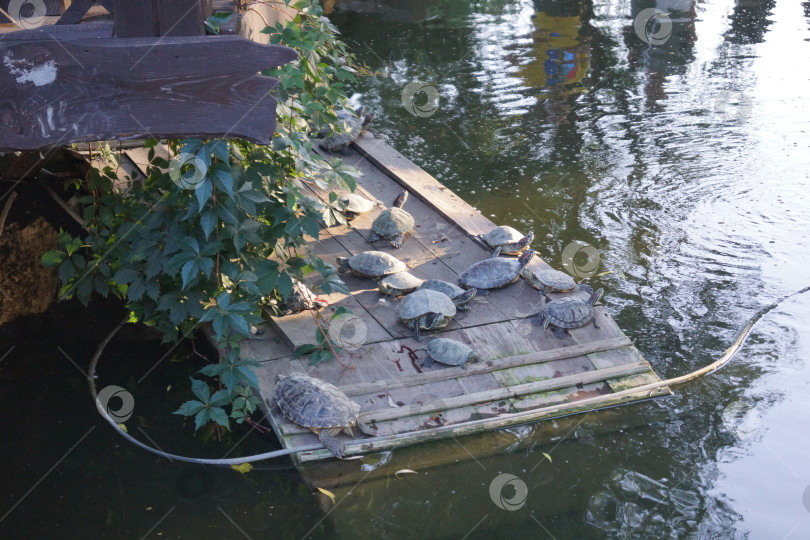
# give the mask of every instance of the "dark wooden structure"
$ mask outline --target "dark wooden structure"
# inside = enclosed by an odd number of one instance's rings
[[[114,21],[79,24],[59,24],[5,34],[0,44],[0,150],[29,150],[54,145],[96,140],[188,137],[233,137],[269,144],[275,130],[275,101],[271,94],[279,80],[257,74],[261,70],[275,67],[293,60],[297,54],[288,47],[258,44],[237,36],[205,36],[203,22],[211,12],[211,0],[113,0]],[[76,22],[93,3],[79,0],[63,16],[61,22]]]

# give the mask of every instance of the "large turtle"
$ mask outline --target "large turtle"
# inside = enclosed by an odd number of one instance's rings
[[[500,226],[491,230],[487,233],[479,236],[487,245],[493,248],[492,257],[496,257],[500,255],[518,255],[528,248],[534,238],[534,232],[529,232],[526,236],[510,226]]]
[[[431,367],[435,361],[445,364],[455,366],[459,366],[466,369],[469,364],[480,360],[478,353],[473,349],[465,344],[455,340],[447,338],[439,338],[433,337],[428,342],[426,346],[416,350],[426,349],[429,356],[422,361],[423,367]]]
[[[349,193],[343,195],[338,198],[338,202],[344,205],[343,212],[347,220],[352,220],[361,214],[369,211],[375,207],[378,204],[360,195],[353,193]]]
[[[430,279],[423,282],[418,289],[429,289],[444,293],[453,301],[459,311],[470,311],[469,303],[476,294],[468,295],[464,289],[452,283],[446,281],[434,279]],[[477,292],[474,288],[469,290]]]
[[[442,328],[447,325],[456,313],[456,307],[452,300],[445,294],[427,289],[422,289],[405,296],[396,310],[400,319],[407,327],[414,329],[416,339],[421,342],[425,340],[420,334],[420,329],[431,330]]]
[[[423,280],[414,276],[408,272],[400,272],[391,275],[378,282],[378,288],[381,293],[394,297],[396,297],[413,292],[423,283]]]
[[[599,301],[604,292],[602,287],[592,294],[587,301],[577,298],[567,298],[548,302],[542,311],[531,320],[533,325],[543,325],[544,331],[552,324],[555,336],[562,339],[566,336],[567,329],[580,327],[592,321],[595,327],[599,328],[595,318],[594,304]]]
[[[577,284],[573,277],[563,272],[550,268],[539,270],[532,270],[526,268],[522,271],[521,276],[530,286],[541,291],[545,297],[546,301],[550,303],[551,299],[547,296],[549,292],[568,292],[575,289],[584,290],[590,294],[594,291],[590,286],[583,284]]]
[[[286,315],[300,312],[306,310],[316,310],[329,304],[320,298],[302,282],[294,279],[292,291],[281,303],[280,308],[282,315]]]
[[[341,130],[337,131],[333,130],[319,133],[324,137],[319,143],[320,147],[330,152],[335,152],[339,151],[344,154],[348,154],[348,146],[364,132],[367,130],[373,118],[374,114],[372,113],[365,115],[362,107],[352,113],[346,110],[341,110],[336,113]]]
[[[404,191],[397,196],[392,207],[385,210],[374,220],[371,227],[372,231],[369,240],[370,242],[374,242],[382,238],[389,240],[396,249],[401,246],[405,234],[412,230],[414,223],[414,218],[407,212],[401,208],[407,199],[408,195],[408,191]]]
[[[474,264],[459,275],[458,280],[462,287],[468,288],[485,289],[499,288],[515,282],[523,269],[533,257],[535,252],[530,249],[522,254],[518,259],[500,257],[485,259]]]
[[[287,376],[278,374],[274,394],[274,398],[282,413],[292,421],[311,430],[318,435],[321,442],[339,458],[344,456],[346,448],[344,443],[334,437],[342,431],[353,437],[352,427],[358,424],[358,419],[361,407],[333,385],[319,379],[298,373],[293,373]]]
[[[377,251],[365,251],[349,257],[337,257],[336,261],[338,265],[338,272],[343,273],[351,271],[354,275],[376,279],[392,274],[405,271],[407,267],[405,264],[394,257],[386,253]]]

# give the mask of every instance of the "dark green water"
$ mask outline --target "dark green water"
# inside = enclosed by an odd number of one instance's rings
[[[377,111],[374,131],[495,221],[535,232],[538,254],[558,268],[571,241],[585,242],[598,250],[599,266],[590,280],[606,289],[605,305],[662,377],[682,375],[718,358],[741,325],[761,306],[810,283],[810,6],[796,1],[676,1],[664,22],[640,39],[632,23],[653,3],[383,0],[376,2],[338,2],[333,19],[362,61],[386,76],[365,80],[356,89],[360,102]],[[43,318],[3,327],[1,355],[15,347],[0,363],[5,419],[1,535],[8,538],[57,537],[304,538],[558,538],[810,538],[810,433],[808,427],[810,376],[810,295],[787,301],[761,321],[734,363],[665,400],[615,410],[577,426],[577,421],[515,428],[490,436],[513,443],[510,452],[396,478],[392,474],[425,453],[445,451],[442,445],[419,446],[348,465],[388,471],[388,481],[360,482],[350,491],[336,490],[338,506],[311,492],[294,470],[258,470],[244,477],[233,471],[193,469],[144,454],[114,435],[93,410],[81,372],[63,354],[85,367],[99,337],[119,316],[109,312],[98,322],[77,306],[63,306]],[[138,386],[152,405],[144,431],[166,450],[221,457],[240,437],[204,447],[187,440],[191,429],[166,416],[185,396],[166,387],[189,366],[168,361],[139,382],[165,350],[129,341],[108,352],[101,375],[103,382]],[[514,474],[526,487],[525,505],[512,511],[499,508],[489,494],[492,481],[502,473]],[[249,436],[235,454],[265,451],[276,443]],[[401,93],[417,87],[415,115],[406,110]],[[434,89],[439,100],[435,112],[427,99]],[[89,325],[98,333],[78,332]]]

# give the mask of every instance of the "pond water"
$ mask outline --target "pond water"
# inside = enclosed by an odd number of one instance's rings
[[[358,0],[335,3],[332,18],[362,62],[381,74],[354,87],[360,102],[377,112],[373,130],[496,222],[536,232],[535,249],[551,265],[562,268],[564,250],[589,245],[570,264],[608,292],[602,302],[663,378],[685,374],[718,359],[748,317],[772,301],[810,283],[810,4],[793,1],[678,0],[653,2],[558,1]],[[810,294],[789,299],[761,320],[732,364],[683,388],[670,398],[546,425],[529,425],[487,435],[512,442],[510,452],[489,456],[485,450],[453,465],[395,477],[394,473],[419,457],[447,450],[442,444],[415,447],[356,463],[355,470],[390,470],[389,475],[335,490],[337,506],[307,486],[286,463],[261,464],[246,477],[232,470],[194,468],[153,457],[127,445],[98,418],[89,401],[82,369],[99,339],[119,316],[110,306],[92,315],[77,305],[58,305],[46,316],[0,327],[5,424],[1,534],[4,538],[41,537],[380,538],[636,538],[693,537],[810,538],[810,396]],[[172,451],[221,457],[245,432],[206,446],[188,439],[192,429],[167,415],[186,396],[168,387],[189,364],[169,361],[193,354],[184,346],[169,353],[159,370],[149,371],[166,350],[134,340],[120,343],[106,354],[101,377],[151,396],[144,433]],[[266,451],[277,443],[250,435],[231,455]],[[480,450],[487,439],[456,442]]]

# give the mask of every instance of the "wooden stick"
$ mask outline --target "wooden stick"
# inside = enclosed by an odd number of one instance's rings
[[[460,367],[452,367],[427,373],[422,373],[389,380],[385,380],[341,386],[340,390],[350,396],[374,392],[382,388],[401,388],[492,372],[517,367],[542,363],[630,346],[632,342],[628,337],[620,337],[611,339],[541,351],[471,364],[466,370]]]
[[[424,414],[444,410],[454,409],[477,404],[518,397],[531,394],[572,387],[581,384],[589,384],[613,378],[641,373],[651,369],[649,364],[645,361],[565,376],[552,378],[508,387],[489,390],[442,399],[431,400],[420,407],[400,407],[393,409],[375,411],[360,415],[359,421],[364,423],[388,421],[416,414]]]
[[[53,199],[68,215],[88,232],[91,230],[85,226],[84,222],[80,216],[64,201],[60,198],[52,188],[43,182],[40,182],[43,187],[47,190],[49,194]]]
[[[12,191],[7,200],[0,215],[0,237],[2,234],[7,216],[10,210],[12,204],[17,195],[16,191]]]

